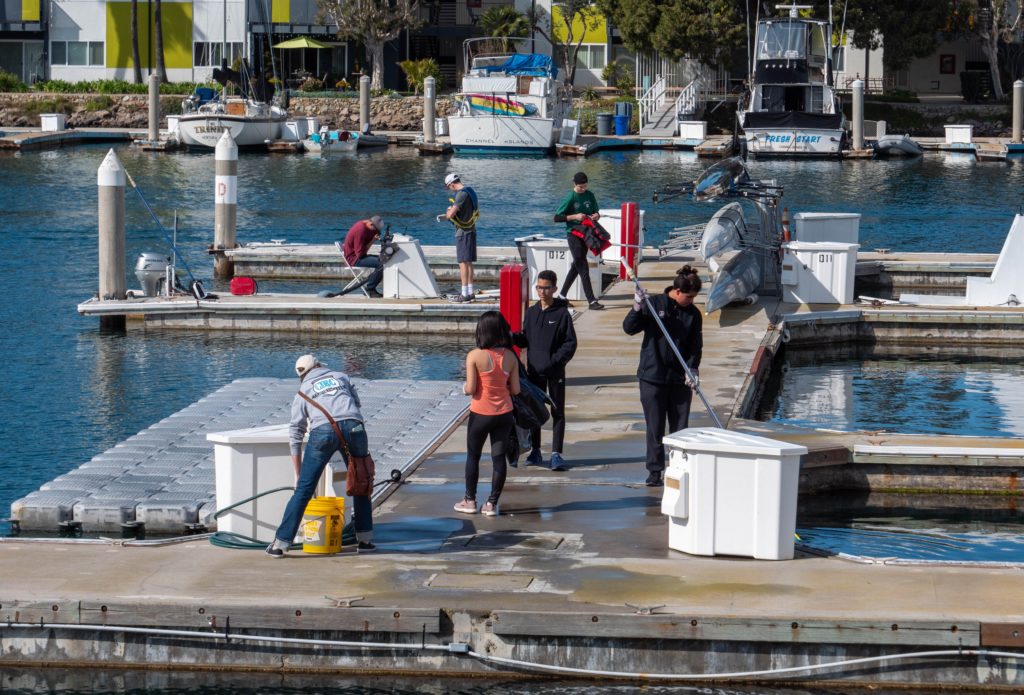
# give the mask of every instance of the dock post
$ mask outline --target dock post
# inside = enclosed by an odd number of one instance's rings
[[[125,241],[125,171],[114,151],[110,149],[97,171],[98,201],[98,238],[99,300],[124,300],[126,296]],[[125,315],[100,317],[100,329],[124,330],[126,325]]]
[[[1021,144],[1024,140],[1022,140],[1022,130],[1024,130],[1024,80],[1016,80],[1013,85],[1012,140],[1013,144]]]
[[[224,249],[230,249],[236,246],[237,228],[237,190],[238,148],[229,129],[225,129],[215,148],[215,234],[212,252],[214,256],[214,276],[218,278],[231,278],[233,274],[233,264],[224,253]]]
[[[370,110],[370,90],[371,78],[366,75],[360,76],[359,91],[360,127],[360,132],[367,133],[371,131]]]
[[[853,142],[852,146],[854,150],[864,150],[864,81],[857,79],[852,84],[852,93],[853,97],[852,106],[852,136]]]
[[[160,79],[158,74],[154,73],[149,76],[148,109],[148,121],[149,133],[148,138],[150,143],[157,143],[159,139],[160,103]]]
[[[435,134],[435,100],[436,96],[435,83],[435,78],[427,76],[424,80],[423,128],[424,142],[429,143],[434,143],[436,139]]]

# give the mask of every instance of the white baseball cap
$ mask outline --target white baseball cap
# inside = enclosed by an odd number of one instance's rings
[[[300,378],[304,376],[308,371],[318,366],[322,366],[314,356],[309,353],[298,358],[295,364],[295,371]]]
[[[453,173],[449,174],[445,177],[444,183],[446,187],[454,183],[457,183],[461,181],[459,175]]]

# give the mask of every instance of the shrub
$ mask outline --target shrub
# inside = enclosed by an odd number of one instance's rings
[[[406,80],[414,91],[414,95],[418,95],[424,87],[424,82],[427,77],[433,77],[435,80],[436,89],[440,90],[442,83],[442,77],[439,66],[435,60],[431,58],[417,60],[408,60],[402,61],[398,64],[405,74]]]
[[[112,104],[112,100],[110,96],[106,95],[100,95],[95,98],[87,100],[84,104],[84,108],[88,111],[99,111],[108,109]]]
[[[599,96],[595,88],[590,86],[583,88],[580,92],[580,97],[583,101],[588,102],[593,102],[598,100]]]
[[[34,100],[24,105],[24,110],[29,113],[35,114],[50,113],[61,113],[70,114],[71,110],[71,104],[62,96],[55,96],[57,97]]]
[[[0,92],[27,92],[28,88],[17,76],[10,72],[0,69]]]
[[[324,87],[323,81],[321,79],[314,77],[307,77],[302,83],[299,88],[300,91],[307,92],[314,92],[323,91]]]

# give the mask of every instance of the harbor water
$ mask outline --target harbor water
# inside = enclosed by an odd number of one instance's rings
[[[0,155],[0,227],[4,235],[0,288],[4,292],[1,378],[6,396],[0,403],[0,509],[5,516],[11,502],[147,426],[238,377],[289,376],[296,355],[315,351],[328,364],[367,378],[459,379],[467,341],[399,337],[130,331],[126,335],[101,333],[96,320],[77,316],[75,306],[96,292],[96,171],[108,148],[88,147]],[[457,172],[481,197],[480,245],[510,245],[514,237],[530,233],[562,234],[551,217],[577,169],[587,173],[602,208],[635,199],[646,210],[647,244],[658,245],[672,228],[706,221],[718,205],[678,199],[654,206],[649,202],[655,189],[694,179],[708,164],[690,153],[662,151],[612,152],[582,160],[419,157],[411,147],[332,157],[243,154],[239,160],[238,240],[328,243],[341,238],[353,221],[379,213],[395,232],[412,234],[426,244],[452,244],[451,227],[433,220],[449,203],[442,182],[446,173]],[[788,210],[861,212],[861,247],[915,251],[998,252],[1024,190],[1024,165],[978,164],[968,155],[950,154],[909,161],[749,162],[750,175],[784,185]],[[205,250],[212,241],[214,176],[213,153],[145,153],[130,147],[118,147],[117,154],[168,230],[177,211],[177,244],[198,277],[210,278],[212,263]],[[169,252],[169,245],[134,192],[127,190],[127,268],[142,251]]]

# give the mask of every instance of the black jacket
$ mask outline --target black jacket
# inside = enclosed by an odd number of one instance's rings
[[[675,356],[669,343],[644,304],[639,312],[631,309],[623,321],[623,329],[627,335],[644,334],[637,374],[639,380],[662,384],[683,384],[685,379],[685,372]],[[669,297],[666,290],[663,294],[651,297],[651,302],[690,369],[698,369],[701,360],[702,350],[702,313],[692,305],[681,307]]]
[[[563,299],[556,298],[552,306],[544,310],[538,302],[527,309],[523,321],[523,330],[512,335],[515,346],[528,349],[527,361],[529,370],[545,376],[561,375],[577,349],[577,341],[572,319],[568,310],[568,303]]]

